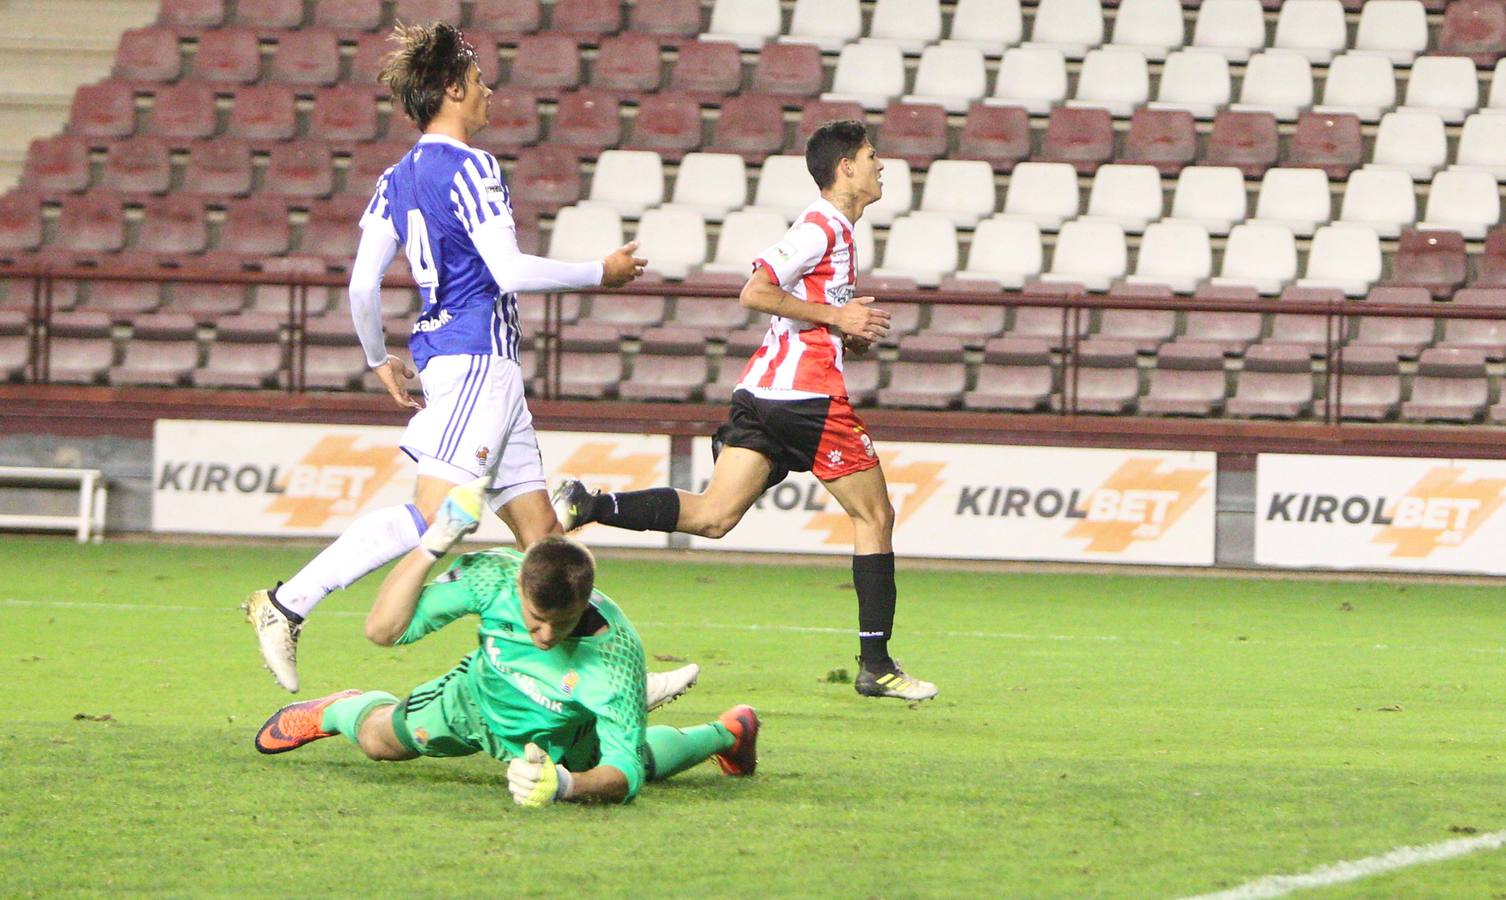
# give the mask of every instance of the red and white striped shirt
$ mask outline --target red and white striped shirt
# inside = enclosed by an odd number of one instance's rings
[[[853,296],[857,266],[852,223],[823,197],[809,206],[796,220],[783,239],[762,253],[753,263],[754,270],[763,267],[780,287],[802,301],[838,306],[846,305]],[[795,399],[826,396],[845,397],[842,334],[835,328],[774,316],[763,343],[746,365],[737,387],[767,399]]]

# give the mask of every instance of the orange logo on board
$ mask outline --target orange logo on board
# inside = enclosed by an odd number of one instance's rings
[[[1389,511],[1389,523],[1371,540],[1376,543],[1395,545],[1390,556],[1407,558],[1424,558],[1440,547],[1460,546],[1502,506],[1506,479],[1480,478],[1472,481],[1464,480],[1465,470],[1457,467],[1440,467],[1429,470],[1422,478],[1397,500]]]
[[[355,514],[392,479],[401,467],[405,457],[396,446],[372,446],[359,450],[354,449],[358,439],[353,436],[329,436],[321,439],[291,468],[287,477],[279,487],[281,494],[265,508],[268,514],[287,514],[287,527],[318,528],[334,516]]]
[[[1088,538],[1086,550],[1111,553],[1125,551],[1134,541],[1157,540],[1198,500],[1209,492],[1203,484],[1211,474],[1206,468],[1187,468],[1159,471],[1160,459],[1133,458],[1126,461],[1099,486],[1089,493],[1080,519],[1065,535],[1070,538]]]
[[[619,453],[620,445],[613,442],[592,441],[581,444],[557,468],[554,476],[580,479],[589,488],[613,492],[636,490],[655,486],[663,480],[664,455],[657,453]]]

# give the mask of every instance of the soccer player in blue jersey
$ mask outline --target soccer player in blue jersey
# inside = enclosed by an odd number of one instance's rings
[[[547,497],[542,464],[518,362],[517,293],[622,286],[641,274],[646,260],[634,256],[635,243],[626,244],[598,262],[568,263],[522,254],[517,244],[508,188],[495,157],[466,143],[486,122],[490,91],[483,82],[475,53],[455,27],[441,23],[427,26],[398,25],[392,36],[397,46],[379,77],[422,135],[412,149],[382,175],[360,223],[362,231],[349,286],[352,317],[369,364],[398,406],[416,410],[401,440],[401,448],[418,463],[414,502],[367,512],[285,584],[252,593],[244,605],[266,663],[281,687],[297,692],[296,644],[304,621],[323,597],[416,548],[450,488],[494,474],[478,488],[523,549],[561,528]],[[379,308],[382,275],[400,249],[405,255],[424,302],[409,342],[425,401],[411,397],[404,382],[415,373],[386,351]]]

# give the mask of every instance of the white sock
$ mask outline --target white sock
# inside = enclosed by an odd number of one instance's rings
[[[415,506],[408,504],[376,510],[361,517],[276,592],[276,600],[282,608],[306,618],[323,598],[336,589],[347,587],[368,573],[403,555],[418,546],[422,531],[427,527]]]

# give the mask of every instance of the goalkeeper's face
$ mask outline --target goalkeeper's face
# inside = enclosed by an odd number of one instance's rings
[[[539,650],[548,650],[559,644],[575,630],[581,618],[589,607],[589,600],[561,610],[541,610],[526,596],[522,596],[520,604],[524,622],[528,630],[531,641]]]

